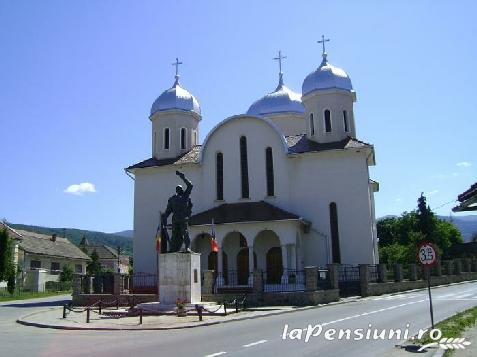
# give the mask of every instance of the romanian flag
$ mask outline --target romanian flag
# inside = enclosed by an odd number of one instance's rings
[[[156,242],[156,252],[159,253],[161,252],[161,224],[159,224],[157,230],[155,238]]]
[[[212,218],[211,231],[211,251],[214,252],[218,252],[219,248],[215,237],[215,228],[214,221]]]

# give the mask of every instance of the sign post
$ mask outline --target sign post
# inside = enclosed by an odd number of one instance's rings
[[[429,299],[430,305],[430,312],[432,329],[434,329],[434,324],[433,309],[431,291],[431,268],[437,264],[437,251],[432,244],[427,242],[420,243],[418,250],[418,260],[421,266],[425,268],[427,272],[428,288]]]

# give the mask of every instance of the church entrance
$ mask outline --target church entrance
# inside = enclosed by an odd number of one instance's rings
[[[208,256],[208,270],[213,270],[216,272],[217,272],[218,262],[217,252],[211,252]]]
[[[249,248],[242,248],[239,252],[237,256],[237,284],[240,285],[247,285],[248,283],[249,269]]]
[[[268,284],[278,284],[281,282],[281,278],[283,273],[282,256],[281,247],[273,247],[268,250],[266,257],[266,265],[267,269],[266,282]]]

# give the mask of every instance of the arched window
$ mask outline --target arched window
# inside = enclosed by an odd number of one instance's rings
[[[223,200],[223,154],[221,153],[217,153],[216,158],[216,194],[217,200]]]
[[[328,109],[324,111],[324,116],[325,132],[329,133],[330,132],[332,131],[331,122],[331,113]]]
[[[270,196],[274,196],[274,179],[273,158],[272,148],[267,146],[266,150],[266,175],[267,191],[267,195]]]
[[[153,153],[154,157],[156,155],[157,143],[157,135],[156,131],[154,131],[153,140]]]
[[[169,128],[165,128],[164,131],[164,149],[168,150],[170,147],[170,130]]]
[[[197,131],[195,130],[194,129],[193,134],[194,145],[197,145],[198,144]]]
[[[343,117],[344,131],[347,132],[349,131],[349,127],[347,111],[345,109],[343,112]]]
[[[332,253],[333,263],[341,263],[340,247],[339,236],[339,230],[338,219],[337,206],[335,202],[331,202],[329,206],[330,220],[331,242]]]
[[[245,136],[240,137],[240,156],[241,178],[241,184],[242,198],[249,198],[249,187],[248,168],[247,145],[247,141]]]
[[[182,149],[186,149],[186,130],[185,128],[181,128],[180,135],[180,148]]]
[[[310,113],[310,129],[311,135],[314,135],[315,131],[314,122],[314,117],[313,113]]]

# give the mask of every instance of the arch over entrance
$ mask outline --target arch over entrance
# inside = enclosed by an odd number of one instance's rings
[[[257,269],[266,272],[266,284],[279,284],[283,273],[282,251],[279,237],[273,230],[265,230],[258,233],[254,241],[254,250],[257,255]]]
[[[231,232],[224,237],[223,244],[223,273],[224,279],[227,285],[247,285],[250,273],[249,270],[249,248],[245,237],[239,232]]]

